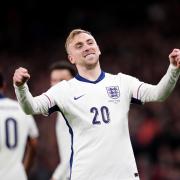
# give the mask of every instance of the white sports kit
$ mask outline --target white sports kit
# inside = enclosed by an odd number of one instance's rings
[[[22,110],[17,102],[8,98],[6,98],[0,95],[0,179],[3,180],[27,180],[27,178],[22,161],[26,145],[28,135],[31,138],[36,138],[38,135],[38,130],[33,118],[32,117],[25,114]]]
[[[71,137],[69,133],[69,129],[61,113],[58,113],[58,115],[56,123],[56,132],[58,148],[61,160],[60,164],[59,164],[55,170],[55,171],[52,176],[55,180],[69,180],[70,176],[70,162],[69,164],[71,153]]]
[[[71,147],[70,170],[70,180],[138,180],[139,178],[134,156],[130,140],[128,126],[128,114],[131,102],[143,103],[153,101],[160,101],[166,98],[170,94],[174,87],[179,76],[179,70],[175,69],[171,64],[168,71],[157,85],[152,85],[144,83],[133,77],[121,73],[114,75],[102,72],[98,79],[92,82],[78,75],[74,78],[68,81],[63,81],[57,84],[41,95],[33,98],[26,84],[20,87],[15,87],[17,97],[23,109],[28,113],[40,113],[47,115],[58,107],[66,121],[71,135]]]

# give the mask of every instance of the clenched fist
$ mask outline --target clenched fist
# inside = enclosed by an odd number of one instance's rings
[[[180,49],[175,49],[170,53],[169,57],[170,63],[177,67],[178,68],[180,68]]]
[[[17,86],[21,86],[22,85],[30,79],[30,73],[29,75],[28,70],[22,67],[18,67],[20,68],[16,69],[13,77],[13,83]]]

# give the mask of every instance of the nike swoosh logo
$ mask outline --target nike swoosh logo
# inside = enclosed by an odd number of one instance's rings
[[[85,95],[84,93],[83,95],[76,97],[74,97],[74,100],[77,100]]]

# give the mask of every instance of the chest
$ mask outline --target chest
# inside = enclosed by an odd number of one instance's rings
[[[107,82],[95,84],[85,83],[83,83],[77,86],[74,86],[70,87],[70,91],[66,93],[66,97],[64,100],[63,105],[65,116],[73,122],[78,122],[82,121],[82,123],[89,124],[89,125],[108,124],[111,120],[113,124],[117,122],[120,117],[125,117],[129,109],[130,100],[130,96],[127,88],[122,86],[115,81],[113,82]]]

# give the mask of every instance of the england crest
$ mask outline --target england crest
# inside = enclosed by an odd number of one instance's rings
[[[113,99],[118,99],[120,97],[120,93],[119,86],[108,86],[110,87],[106,87],[107,92],[109,97]]]

